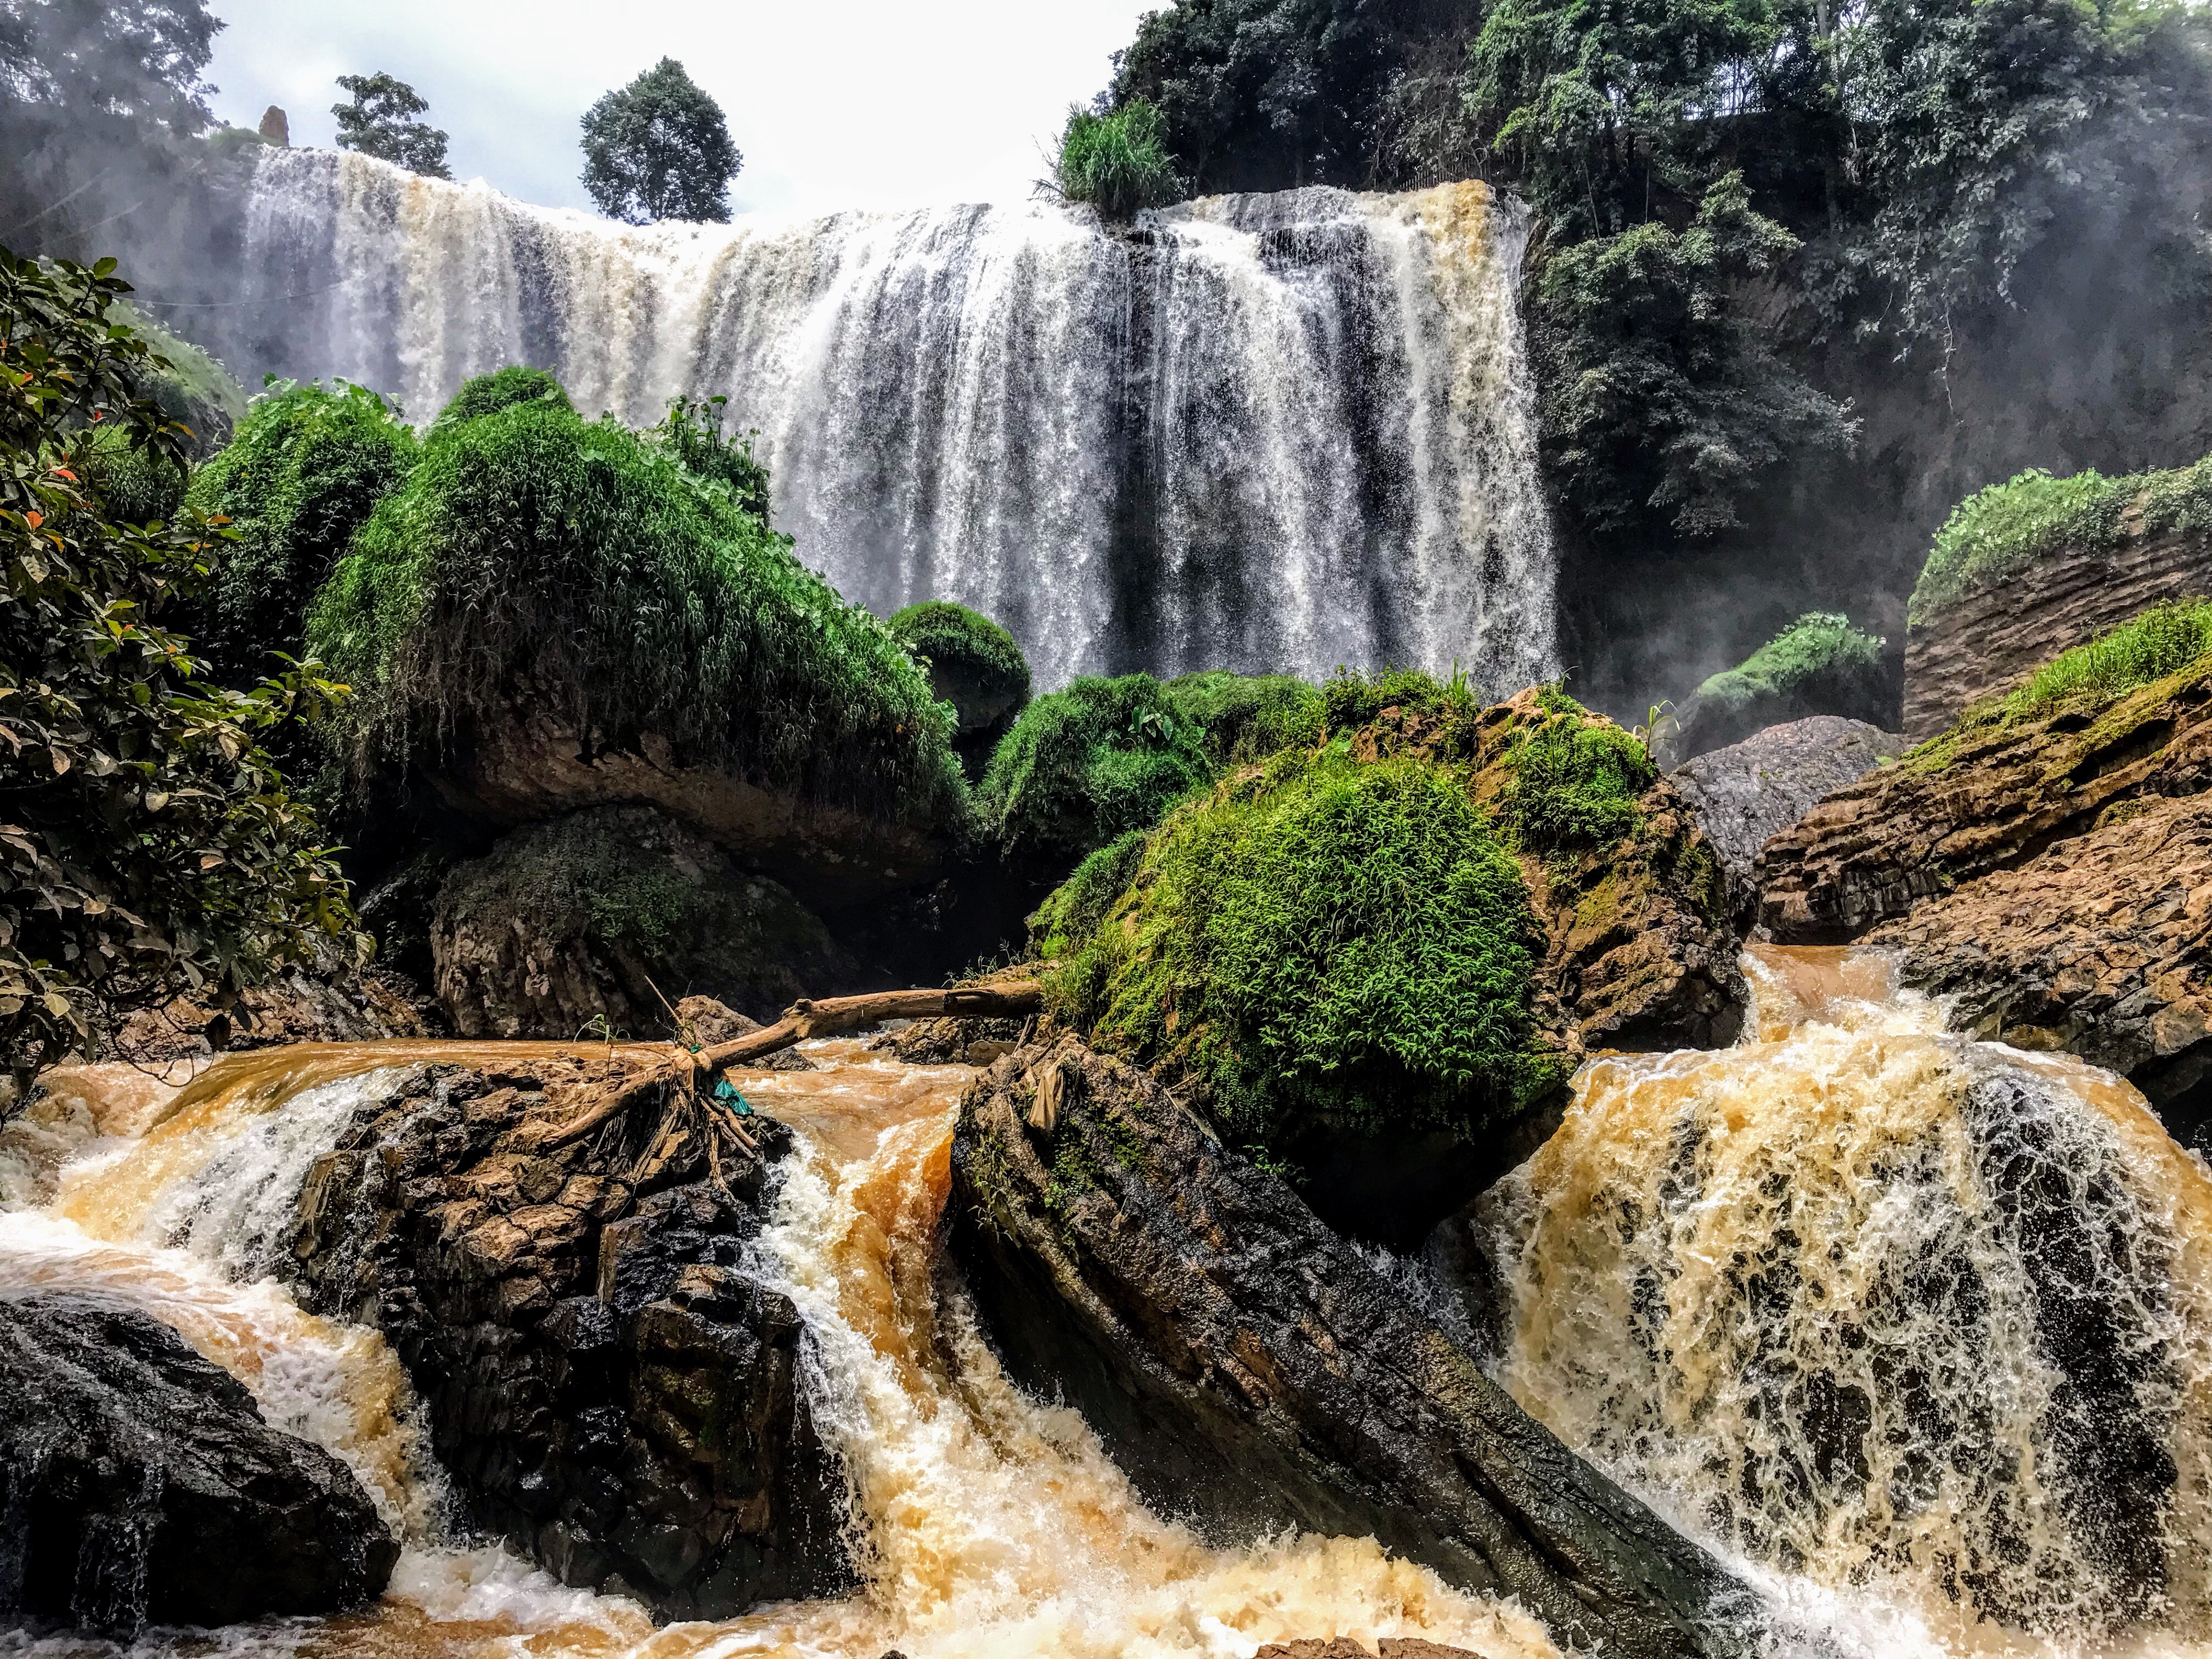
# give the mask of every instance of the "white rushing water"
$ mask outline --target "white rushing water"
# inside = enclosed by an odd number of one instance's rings
[[[1533,389],[1515,306],[1526,215],[1475,183],[1385,197],[1322,189],[1200,201],[1110,232],[1089,210],[1043,203],[635,228],[520,204],[483,186],[428,179],[348,152],[298,150],[259,158],[246,204],[239,285],[246,300],[191,319],[243,374],[342,375],[398,395],[410,419],[426,422],[467,377],[522,362],[555,372],[580,410],[649,425],[674,394],[722,395],[772,471],[776,522],[844,594],[882,613],[925,598],[966,603],[1009,626],[1047,689],[1083,672],[1227,668],[1323,677],[1338,665],[1453,666],[1504,690],[1554,676],[1554,562],[1535,464]]]

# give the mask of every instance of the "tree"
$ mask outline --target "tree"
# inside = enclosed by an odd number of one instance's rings
[[[336,83],[353,95],[353,102],[331,106],[339,123],[338,146],[390,161],[424,176],[451,179],[446,159],[448,134],[413,118],[424,113],[429,106],[410,86],[384,72],[366,76],[341,76]]]
[[[314,816],[292,796],[261,743],[283,720],[319,716],[345,694],[306,662],[242,692],[215,687],[167,616],[204,588],[223,526],[213,521],[136,526],[112,522],[93,485],[111,428],[171,465],[182,465],[188,434],[142,391],[167,364],[134,329],[111,319],[128,285],[113,276],[114,262],[42,266],[0,250],[0,1050],[19,1085],[73,1050],[92,1047],[129,1014],[188,994],[221,1006],[283,963],[312,962],[319,943],[336,941],[365,957],[338,869],[319,843]]]
[[[630,223],[647,223],[667,218],[718,222],[729,218],[728,185],[744,161],[729,135],[722,110],[673,59],[665,58],[625,88],[605,94],[583,118],[582,131],[586,164],[581,181],[603,214]]]

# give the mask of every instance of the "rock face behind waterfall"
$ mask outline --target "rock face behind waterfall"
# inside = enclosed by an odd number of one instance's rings
[[[1563,1640],[1641,1658],[1738,1651],[1724,1615],[1742,1594],[1722,1568],[1557,1442],[1278,1179],[1231,1152],[1147,1074],[1058,1034],[998,1060],[964,1100],[953,1148],[955,1248],[1002,1355],[1018,1380],[1074,1402],[1151,1501],[1218,1534],[1250,1537],[1290,1525],[1323,1533],[1368,1534],[1467,1588],[1518,1597]]]
[[[269,1427],[245,1388],[153,1317],[105,1299],[70,1294],[0,1294],[0,1623],[22,1614],[128,1642],[147,1623],[217,1626],[261,1616],[327,1613],[374,1598],[386,1585],[398,1547],[354,1474],[319,1446]]]
[[[659,1108],[638,1109],[562,1147],[545,1149],[541,1138],[625,1071],[620,1056],[606,1062],[551,1060],[490,1075],[447,1065],[410,1069],[386,1096],[361,1108],[338,1148],[316,1163],[302,1192],[289,1255],[308,1309],[378,1326],[393,1344],[428,1406],[437,1456],[459,1485],[471,1515],[570,1584],[635,1595],[664,1618],[726,1618],[764,1600],[835,1594],[852,1584],[841,1471],[817,1439],[795,1382],[800,1322],[792,1304],[739,1270],[744,1246],[761,1228],[767,1161],[712,1168],[690,1144],[656,1170]],[[757,1118],[751,1131],[769,1161],[788,1149],[788,1131]]]

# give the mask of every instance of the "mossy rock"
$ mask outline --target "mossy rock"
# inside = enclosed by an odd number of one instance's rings
[[[1012,635],[1000,624],[974,611],[948,602],[931,601],[906,607],[890,618],[888,629],[926,670],[937,700],[952,706],[956,716],[955,741],[970,776],[980,776],[994,748],[1030,700],[1030,668]]]
[[[1802,616],[1735,668],[1708,678],[1660,726],[1654,745],[1668,769],[1698,755],[1741,740],[1771,726],[1820,714],[1838,715],[1893,730],[1898,721],[1899,692],[1885,659],[1886,641],[1854,627],[1844,615],[1815,612]]]
[[[586,1026],[647,1038],[669,1036],[670,1019],[661,1003],[703,994],[757,1019],[773,1019],[794,1000],[854,989],[860,971],[820,921],[776,881],[742,870],[705,838],[648,806],[599,808],[522,830],[445,874],[430,928],[437,994],[462,1036],[570,1037]]]
[[[513,366],[467,380],[434,420],[430,432],[435,435],[458,426],[524,404],[544,403],[574,412],[569,398],[555,377],[543,370],[520,366]]]
[[[966,801],[945,714],[902,645],[865,609],[846,604],[729,486],[678,454],[664,428],[640,434],[609,420],[586,422],[560,399],[538,394],[436,430],[402,487],[382,500],[313,601],[308,642],[358,693],[345,712],[341,746],[357,789],[408,770],[424,772],[462,809],[513,822],[613,798],[658,800],[733,847],[795,866],[894,882],[922,873],[965,833]]]
[[[1732,1041],[1745,1006],[1725,883],[1714,849],[1635,738],[1550,687],[1483,709],[1466,686],[1395,676],[1386,689],[1355,675],[1329,688],[1334,708],[1370,720],[1231,773],[1179,805],[1152,832],[1129,831],[1091,856],[1031,918],[1033,949],[1058,961],[1048,983],[1057,1012],[1092,1042],[1168,1074],[1205,1102],[1225,1136],[1293,1171],[1329,1171],[1326,1205],[1388,1189],[1410,1216],[1443,1197],[1468,1198],[1531,1118],[1557,1104],[1565,1076],[1595,1048],[1662,1048]]]
[[[337,381],[331,386],[283,385],[255,401],[229,445],[198,470],[185,499],[191,507],[230,519],[239,535],[222,550],[193,640],[229,680],[252,679],[267,670],[270,650],[302,654],[309,604],[377,503],[403,486],[418,456],[418,443],[380,397],[364,388]]]

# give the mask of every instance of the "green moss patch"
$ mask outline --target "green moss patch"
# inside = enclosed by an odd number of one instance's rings
[[[563,699],[562,712],[594,747],[634,750],[648,733],[668,742],[679,765],[724,768],[780,793],[919,828],[958,823],[965,809],[945,715],[905,648],[866,610],[848,605],[724,485],[702,477],[663,444],[607,421],[586,422],[560,401],[534,398],[437,432],[401,489],[383,499],[313,604],[307,637],[315,651],[362,691],[348,708],[347,751],[356,779],[393,762],[422,757],[471,721],[495,717],[516,694]]]
[[[572,407],[567,394],[554,376],[545,371],[521,366],[512,366],[467,380],[432,424],[434,434],[524,404],[544,401],[566,410]]]
[[[1016,641],[1004,627],[977,612],[950,602],[933,601],[908,606],[890,617],[888,629],[926,668],[938,698],[953,705],[962,734],[1000,730],[1029,702],[1032,683],[1030,667]]]
[[[1244,676],[1222,670],[1187,674],[1168,682],[1163,689],[1172,708],[1202,732],[1202,744],[1210,761],[1218,767],[1243,764],[1261,760],[1285,748],[1313,746],[1322,737],[1326,718],[1322,693],[1302,680],[1285,675]]]
[[[2023,570],[2062,553],[2107,551],[2134,534],[2164,534],[2212,529],[2212,457],[2187,468],[2110,478],[2092,470],[2061,478],[2033,468],[1965,499],[1939,531],[1908,605],[1909,621],[1923,626],[1968,592],[2009,580]]]
[[[301,651],[307,606],[355,534],[383,498],[401,486],[420,453],[413,435],[374,392],[340,381],[331,385],[283,385],[255,401],[230,444],[198,470],[185,499],[193,508],[233,520],[240,536],[224,550],[195,641],[228,675],[262,672],[269,650]]]
[[[1057,1008],[1098,1042],[1200,1082],[1217,1117],[1237,1139],[1265,1147],[1287,1146],[1320,1123],[1366,1133],[1437,1127],[1468,1133],[1516,1114],[1562,1081],[1564,1066],[1540,1045],[1530,1008],[1539,942],[1518,865],[1453,770],[1410,756],[1364,764],[1334,749],[1287,751],[1180,807],[1150,839],[1120,899],[1073,947],[1048,986]],[[1061,909],[1074,932],[1091,906],[1071,897]]]
[[[1734,709],[1761,702],[1780,702],[1803,696],[1808,689],[1824,681],[1835,684],[1838,697],[1848,697],[1853,682],[1880,683],[1884,640],[1853,627],[1847,617],[1835,613],[1814,612],[1802,615],[1737,667],[1708,678],[1697,690],[1697,696]]]
[[[1639,798],[1656,780],[1657,769],[1644,744],[1611,721],[1594,715],[1555,687],[1538,691],[1534,718],[1516,720],[1504,730],[1497,762],[1505,775],[1498,801],[1501,824],[1518,850],[1553,860],[1611,845],[1638,832],[1644,818]]]

